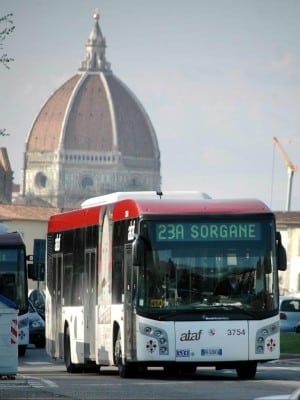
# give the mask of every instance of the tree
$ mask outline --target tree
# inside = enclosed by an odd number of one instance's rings
[[[15,26],[12,19],[13,14],[11,13],[10,13],[0,18],[0,50],[2,54],[0,54],[0,63],[5,66],[8,70],[10,68],[9,63],[10,63],[15,60],[14,59],[8,56],[7,53],[2,53],[2,52],[4,48],[4,42],[9,35],[14,31],[15,27]],[[0,128],[0,136],[7,136],[10,134],[8,133],[7,133],[6,129]],[[1,27],[4,26],[4,28]]]
[[[5,25],[0,31],[0,49],[2,53],[2,51],[4,47],[4,42],[9,35],[14,31],[15,27],[15,26],[12,19],[13,14],[11,13],[10,13],[0,18],[0,26]],[[4,53],[0,55],[0,63],[6,67],[8,69],[10,68],[9,63],[15,60],[7,55],[7,54],[8,53]]]
[[[0,136],[9,136],[9,132],[8,134],[5,128],[3,128],[5,129],[1,128],[0,129]]]

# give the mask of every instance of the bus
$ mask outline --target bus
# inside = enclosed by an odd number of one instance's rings
[[[279,359],[280,349],[278,270],[286,269],[286,254],[279,234],[276,230],[275,216],[265,204],[258,200],[216,200],[192,193],[119,192],[86,200],[79,209],[52,216],[48,221],[46,283],[46,350],[51,357],[64,359],[67,371],[71,373],[90,368],[98,371],[102,366],[117,366],[121,378],[129,377],[153,367],[162,367],[167,375],[194,373],[199,366],[213,366],[219,369],[232,368],[240,379],[255,378],[257,363]],[[234,280],[231,291],[228,282]]]
[[[29,329],[28,306],[28,290],[27,267],[27,262],[25,244],[21,234],[22,233],[5,231],[0,233],[0,301],[2,300],[7,303],[7,299],[14,307],[18,309],[18,350],[19,356],[24,356],[29,342]]]

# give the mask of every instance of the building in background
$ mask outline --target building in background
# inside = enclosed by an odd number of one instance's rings
[[[50,216],[61,211],[61,210],[52,207],[48,208],[46,207],[24,206],[12,204],[0,204],[0,233],[5,231],[5,227],[9,232],[19,231],[22,235],[26,246],[27,255],[33,254],[34,239],[46,239],[47,235],[47,227]],[[29,289],[37,287],[37,282],[32,282],[30,279],[29,284]]]
[[[66,209],[77,207],[84,199],[117,191],[160,190],[161,179],[160,170],[160,151],[155,131],[145,110],[131,90],[113,74],[110,64],[106,59],[106,42],[99,27],[99,14],[96,12],[94,27],[88,38],[85,57],[77,73],[68,80],[54,92],[42,107],[29,132],[26,142],[18,204],[50,206]]]
[[[287,211],[283,212],[276,212],[277,228],[281,233],[284,247],[285,246],[287,253],[287,271],[280,272],[280,279],[279,283],[281,295],[289,295],[300,294],[300,212],[294,211]]]

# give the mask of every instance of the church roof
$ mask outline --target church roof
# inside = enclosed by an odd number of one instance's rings
[[[88,38],[86,46],[86,58],[82,62],[77,74],[73,76],[58,88],[50,98],[45,103],[34,122],[28,136],[26,147],[26,152],[57,151],[72,151],[119,152],[126,157],[154,158],[159,160],[160,154],[155,131],[145,110],[137,98],[125,84],[113,74],[105,56],[106,42],[99,27],[99,14],[97,11],[94,16],[95,21],[93,29]]]

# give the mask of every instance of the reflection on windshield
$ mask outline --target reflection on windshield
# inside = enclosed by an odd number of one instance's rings
[[[150,246],[146,249],[144,265],[140,268],[139,279],[137,305],[142,309],[151,311],[168,310],[206,309],[220,307],[228,310],[232,307],[252,311],[272,310],[276,308],[277,288],[276,275],[273,268],[273,250],[262,241],[252,242],[245,240],[225,243],[189,243],[169,242],[163,246],[159,246],[153,241]]]

